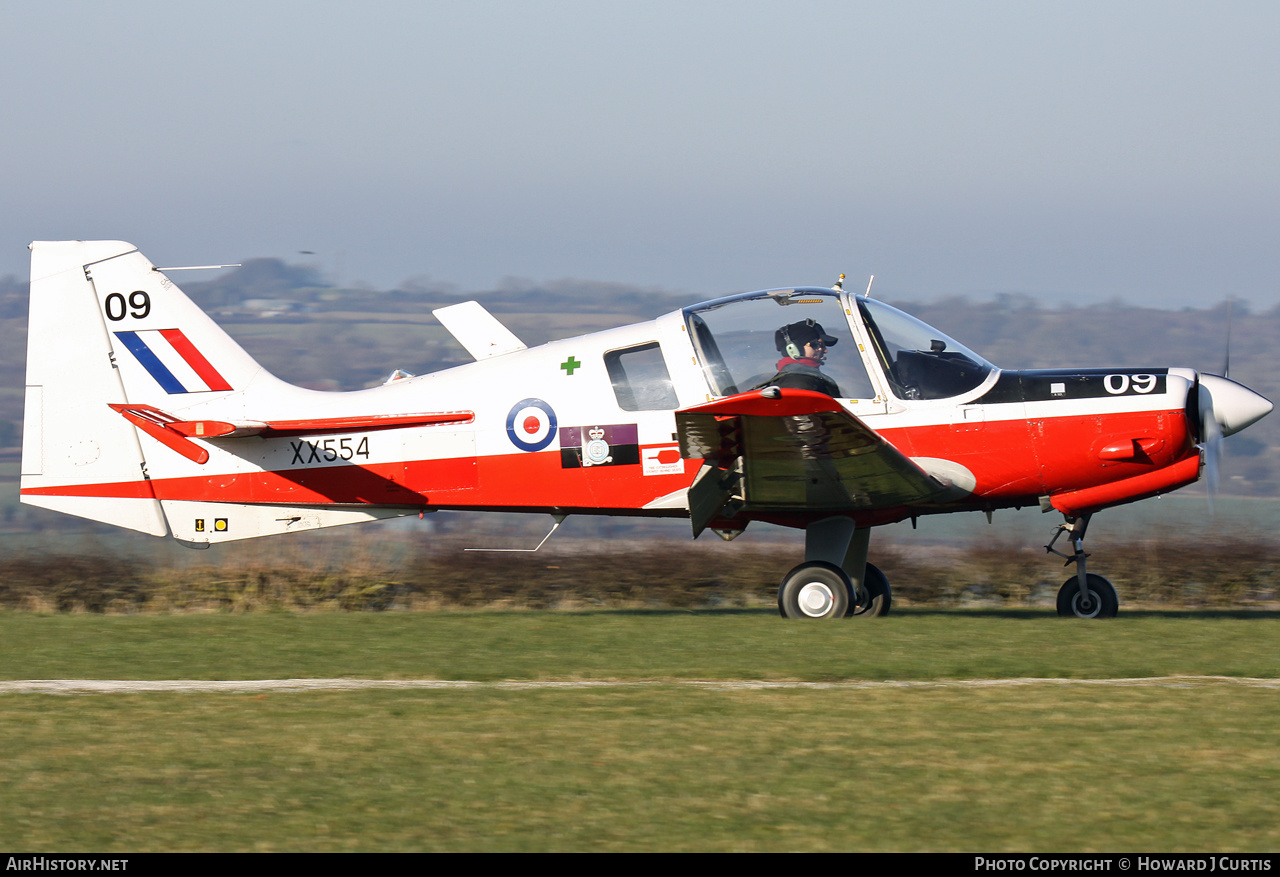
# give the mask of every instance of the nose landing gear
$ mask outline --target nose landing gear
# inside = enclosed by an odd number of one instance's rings
[[[1052,540],[1045,547],[1047,552],[1066,558],[1066,565],[1076,564],[1077,573],[1064,583],[1057,596],[1057,614],[1062,617],[1093,618],[1114,618],[1118,612],[1118,597],[1114,587],[1107,579],[1099,575],[1087,573],[1085,560],[1089,555],[1083,550],[1083,541],[1091,515],[1086,514],[1076,518],[1066,517],[1066,522],[1060,525]],[[1053,546],[1064,533],[1069,533],[1074,549],[1072,555],[1056,550]]]

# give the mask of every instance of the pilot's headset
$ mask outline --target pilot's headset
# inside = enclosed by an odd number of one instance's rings
[[[785,352],[791,359],[798,359],[802,358],[802,352],[798,346],[792,341],[790,334],[789,325],[782,328],[782,332],[785,343]]]

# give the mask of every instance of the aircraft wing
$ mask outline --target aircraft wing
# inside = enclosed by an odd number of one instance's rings
[[[831,397],[809,390],[771,388],[743,393],[675,412],[681,456],[706,460],[688,493],[695,537],[714,519],[752,511],[826,511],[832,513],[887,508],[928,501],[947,489]]]

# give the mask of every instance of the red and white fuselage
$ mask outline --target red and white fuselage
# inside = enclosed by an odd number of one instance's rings
[[[955,510],[1041,505],[1074,515],[1176,489],[1199,478],[1205,404],[1224,435],[1243,428],[1270,411],[1270,403],[1238,384],[1179,368],[1004,371],[900,311],[849,293],[820,289],[775,290],[708,302],[652,321],[528,348],[476,303],[437,312],[476,362],[355,392],[327,393],[292,387],[266,372],[131,245],[118,242],[33,243],[27,397],[21,493],[23,501],[198,545],[442,509],[694,517],[695,526],[737,530],[756,519],[797,526],[841,514],[864,526]],[[834,341],[823,367],[841,387],[840,398],[768,384],[776,368],[778,327],[816,321]]]

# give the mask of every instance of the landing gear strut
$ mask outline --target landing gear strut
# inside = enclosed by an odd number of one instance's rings
[[[1057,597],[1057,614],[1062,617],[1093,618],[1114,618],[1118,611],[1118,597],[1114,587],[1107,579],[1099,575],[1087,573],[1086,560],[1089,555],[1083,549],[1084,536],[1091,516],[1086,514],[1076,518],[1066,517],[1066,522],[1060,525],[1052,540],[1046,547],[1046,551],[1067,559],[1066,565],[1076,564],[1076,574],[1063,583]],[[1064,533],[1069,533],[1074,550],[1071,555],[1056,550],[1053,546]]]
[[[892,599],[889,583],[883,572],[866,560],[869,547],[870,529],[857,530],[851,518],[833,517],[814,522],[806,528],[805,562],[795,567],[784,577],[778,591],[778,607],[783,618],[818,619],[849,617],[878,617],[888,614]]]

